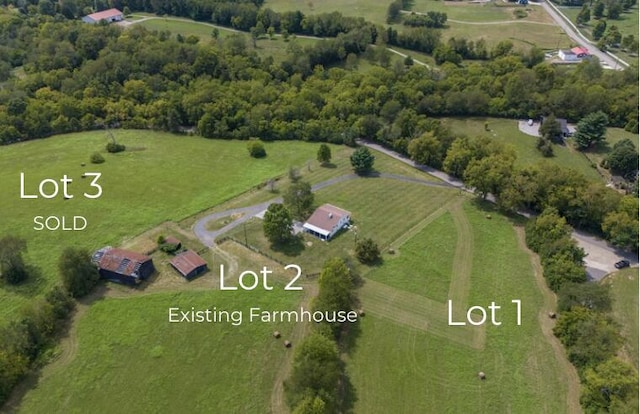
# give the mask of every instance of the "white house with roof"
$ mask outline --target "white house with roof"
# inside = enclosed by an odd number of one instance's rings
[[[330,240],[339,230],[349,225],[351,213],[347,211],[330,204],[324,204],[316,209],[306,222],[303,225],[304,231],[326,241]]]
[[[82,18],[82,22],[93,24],[99,23],[101,21],[105,21],[108,23],[120,21],[124,20],[124,14],[119,10],[115,8],[106,10],[90,14]]]

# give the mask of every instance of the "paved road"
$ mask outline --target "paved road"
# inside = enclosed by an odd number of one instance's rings
[[[580,231],[574,230],[572,236],[577,242],[579,246],[583,248],[586,254],[585,263],[588,275],[591,280],[600,280],[607,274],[616,270],[614,264],[623,258],[629,260],[632,266],[637,266],[639,261],[637,253],[626,252],[609,245],[606,241]],[[392,157],[440,179],[451,186],[456,187],[468,192],[472,192],[472,189],[465,187],[461,181],[441,171],[432,168],[417,164],[413,161],[393,151],[376,144],[363,141],[359,141],[358,143],[382,152]],[[486,199],[495,203],[495,199],[490,195]],[[519,212],[519,214],[530,217],[528,213]]]
[[[615,58],[608,54],[601,51],[578,30],[577,27],[562,14],[555,5],[547,1],[543,1],[541,4],[542,6],[571,39],[581,46],[587,48],[591,54],[597,57],[603,62],[603,67],[616,68],[614,69],[622,70],[629,66],[628,64],[620,59]]]

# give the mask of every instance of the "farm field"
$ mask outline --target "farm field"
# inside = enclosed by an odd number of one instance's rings
[[[83,247],[91,250],[107,245],[119,245],[126,239],[166,221],[176,221],[223,202],[271,178],[285,173],[290,166],[303,165],[308,159],[314,159],[319,145],[299,142],[266,143],[268,157],[259,160],[249,157],[245,142],[237,141],[212,140],[150,131],[118,130],[114,132],[118,142],[127,145],[128,151],[118,154],[106,154],[104,148],[109,139],[103,131],[72,134],[6,146],[0,153],[0,189],[5,196],[0,199],[0,209],[3,213],[3,219],[0,223],[0,234],[10,234],[25,238],[28,243],[27,262],[41,267],[41,276],[16,287],[0,287],[1,318],[14,313],[17,308],[58,280],[57,260],[63,248],[68,246]],[[58,180],[66,173],[73,181],[68,187],[73,199],[65,200],[60,196],[54,199],[20,199],[20,171],[25,173],[25,193],[33,193],[42,179],[49,178]],[[34,231],[33,217],[38,215],[85,216],[88,223],[85,231]],[[104,188],[100,199],[89,199],[82,196],[84,192],[95,193],[89,186],[90,178],[80,179],[83,172],[98,172],[102,174],[98,182]],[[105,152],[106,163],[97,165],[89,163],[89,156],[96,151]],[[239,164],[244,168],[230,168]]]
[[[461,276],[456,270],[451,273],[451,296],[467,289],[464,306],[477,305],[487,306],[492,300],[503,305],[501,312],[502,325],[481,327],[438,327],[447,321],[435,320],[430,306],[419,306],[405,294],[373,296],[372,290],[387,290],[375,285],[361,293],[362,306],[370,311],[362,321],[359,335],[347,363],[348,372],[355,389],[355,413],[422,412],[441,411],[445,406],[447,412],[479,412],[558,413],[579,411],[577,386],[564,369],[568,365],[562,352],[554,353],[549,341],[555,341],[554,337],[543,335],[539,323],[545,316],[545,306],[552,294],[539,291],[528,254],[524,251],[510,220],[496,214],[490,221],[484,217],[490,211],[467,200],[455,214],[468,223],[467,231],[461,226],[461,233],[471,238],[471,249],[466,255],[453,257],[455,267],[457,262],[468,262],[469,275],[468,286],[455,282]],[[516,326],[512,299],[522,298],[522,326]],[[475,341],[461,341],[457,329],[474,330]],[[485,372],[488,378],[483,382],[476,377],[479,371]],[[384,271],[392,261],[388,261],[372,273]],[[426,233],[439,224],[435,220],[424,229]],[[410,274],[414,268],[408,261],[403,271]],[[441,265],[440,272],[449,272],[452,264]],[[575,389],[570,398],[568,382]],[[411,238],[406,245],[418,243]]]
[[[561,166],[571,168],[584,174],[588,179],[596,181],[602,179],[595,168],[591,167],[589,160],[579,152],[568,147],[554,144],[554,157],[544,158],[535,147],[536,138],[520,131],[516,120],[492,118],[446,118],[446,122],[451,128],[453,132],[466,135],[471,137],[478,136],[488,136],[500,142],[510,145],[516,150],[517,156],[516,164],[524,166],[534,164],[543,159]],[[485,120],[489,125],[490,131],[484,131],[484,125]]]
[[[295,308],[302,295],[277,289],[265,296],[263,291],[219,291],[172,293],[104,299],[93,303],[77,326],[77,353],[65,363],[55,363],[45,368],[36,388],[28,393],[19,411],[23,413],[54,412],[81,413],[94,412],[97,406],[102,413],[134,412],[247,413],[263,413],[268,411],[273,384],[280,367],[293,351],[285,348],[282,343],[292,332],[294,323],[251,323],[246,320],[250,306],[273,310]],[[245,319],[239,327],[229,323],[168,323],[168,309],[172,307],[206,309],[215,307],[219,310],[243,310]],[[271,335],[274,330],[279,330],[284,337],[276,341]],[[201,277],[212,277],[209,273]]]
[[[306,15],[313,14],[328,13],[337,11],[347,16],[363,17],[365,20],[380,24],[386,24],[387,11],[389,3],[385,2],[365,0],[285,0],[266,0],[261,8],[269,8],[277,12],[294,11],[298,10]]]
[[[623,354],[625,358],[638,369],[639,364],[638,359],[639,350],[638,347],[639,342],[638,299],[639,284],[638,279],[638,268],[628,268],[614,273],[603,279],[602,283],[610,285],[613,302],[612,307],[614,317],[622,327],[621,333],[625,339],[625,343],[623,347]]]

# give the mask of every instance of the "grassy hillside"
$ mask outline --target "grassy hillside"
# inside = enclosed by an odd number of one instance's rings
[[[103,131],[86,132],[61,136],[2,147],[0,154],[0,208],[4,219],[0,221],[0,235],[12,234],[25,238],[28,243],[27,261],[41,267],[42,275],[17,287],[4,286],[0,289],[1,317],[14,313],[15,309],[58,279],[57,261],[63,247],[72,246],[96,249],[105,245],[119,245],[122,241],[162,222],[181,219],[231,198],[272,177],[286,173],[289,166],[301,166],[308,160],[315,159],[318,145],[299,142],[266,143],[267,157],[259,160],[249,157],[245,142],[214,140],[148,131],[119,131],[114,131],[117,140],[129,148],[125,153],[107,154],[104,148],[109,139]],[[46,178],[58,180],[65,174],[73,180],[68,191],[75,197],[65,201],[61,195],[54,199],[20,199],[20,172],[24,172],[26,193],[36,192],[40,181]],[[46,216],[52,215],[71,217],[76,215],[86,217],[88,224],[84,231],[34,231],[34,216]],[[98,182],[104,189],[100,199],[87,199],[81,195],[85,192],[94,193],[89,184],[90,178],[81,179],[83,172],[99,172],[103,174]],[[89,163],[89,156],[96,151],[103,152],[107,162],[97,165]]]
[[[289,337],[293,324],[249,322],[245,319],[240,327],[225,323],[168,323],[168,308],[173,307],[204,309],[216,307],[220,310],[243,310],[246,318],[250,306],[268,309],[293,309],[301,296],[298,292],[275,290],[266,296],[263,291],[247,292],[225,292],[217,290],[207,292],[169,293],[140,297],[101,300],[93,304],[77,326],[77,350],[68,363],[47,367],[36,388],[27,395],[19,412],[26,413],[50,412],[83,413],[98,411],[102,413],[182,412],[197,413],[263,413],[268,411],[272,387],[279,367],[293,350],[284,348],[283,340]],[[275,340],[271,334],[275,329],[283,333],[283,339]]]
[[[449,272],[452,282],[448,297],[459,295],[459,290],[467,290],[460,298],[467,306],[476,305],[487,306],[492,300],[502,306],[499,317],[503,325],[469,328],[480,341],[460,341],[459,331],[469,327],[439,326],[447,324],[446,313],[429,312],[430,307],[409,306],[406,295],[393,296],[390,292],[386,297],[386,307],[379,307],[367,293],[363,298],[363,307],[368,310],[374,305],[377,312],[369,312],[362,322],[360,333],[347,365],[350,377],[355,387],[355,413],[475,412],[562,413],[577,408],[577,401],[567,401],[567,377],[559,361],[565,355],[553,351],[548,338],[543,335],[539,323],[539,316],[542,312],[543,297],[537,286],[527,253],[521,249],[511,223],[506,218],[494,215],[490,221],[484,217],[488,213],[471,202],[466,202],[463,209],[456,212],[469,226],[459,226],[458,242],[462,242],[461,237],[471,238],[471,252],[453,257],[454,272],[450,271],[452,264],[435,264],[441,272]],[[513,299],[522,299],[522,326],[516,326]],[[456,267],[466,260],[469,264],[468,287],[456,281],[465,274],[464,268]],[[417,244],[425,236],[418,234],[399,249]],[[404,284],[406,290],[416,283],[397,279],[388,284]],[[373,273],[384,273],[389,265],[397,266],[390,260]],[[434,231],[441,224],[435,221],[425,228],[424,232]],[[413,275],[414,263],[407,262],[404,273]],[[477,378],[478,371],[486,372],[487,379],[482,381]],[[395,275],[403,272],[398,269],[393,269]]]
[[[611,286],[611,292],[613,300],[613,313],[615,318],[622,326],[622,334],[625,339],[625,344],[623,347],[623,356],[638,369],[639,342],[638,299],[639,285],[637,268],[630,268],[616,272],[605,279],[601,282]]]

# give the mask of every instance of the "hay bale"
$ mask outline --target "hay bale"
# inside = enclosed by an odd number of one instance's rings
[[[273,335],[273,337],[277,339],[281,337],[281,335],[279,331],[274,331],[272,335]]]
[[[486,219],[490,219],[493,217],[489,214],[487,214],[486,217]]]
[[[388,251],[388,253],[392,255],[395,254],[395,250],[393,248],[389,248]]]
[[[548,316],[551,319],[555,319],[556,317],[556,313],[554,312],[550,312],[549,311]]]
[[[358,311],[358,315],[361,317],[365,316],[365,311],[363,309],[359,309]]]
[[[286,348],[290,348],[292,345],[290,341],[286,340],[284,341],[284,345]]]
[[[478,373],[478,378],[481,380],[485,380],[486,378],[486,374],[482,371]]]
[[[86,165],[83,161],[83,163],[81,163],[81,166],[84,167]]]

